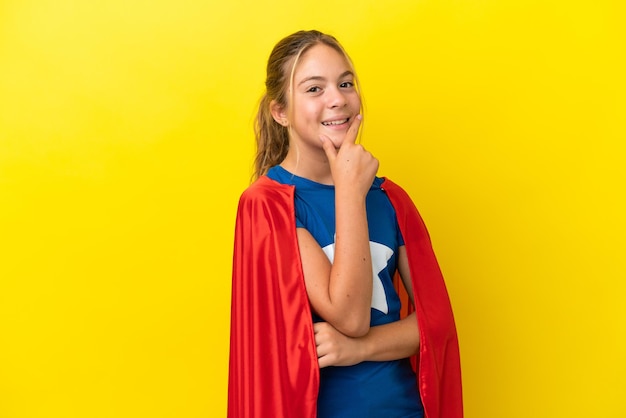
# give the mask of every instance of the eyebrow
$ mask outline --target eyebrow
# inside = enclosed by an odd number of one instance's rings
[[[326,78],[321,76],[312,76],[304,79],[298,83],[298,87],[299,86],[309,81],[326,81]],[[338,77],[338,79],[341,79],[346,77],[347,76],[354,76],[353,72],[349,70],[347,70]]]

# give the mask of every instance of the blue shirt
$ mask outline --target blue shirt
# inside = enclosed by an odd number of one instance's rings
[[[393,418],[423,418],[423,411],[416,384],[416,377],[407,359],[383,362],[363,362],[349,367],[327,367],[320,370],[320,391],[318,397],[318,418],[376,417]],[[373,288],[370,326],[381,325],[399,320],[401,304],[392,280],[397,268],[397,249],[404,244],[397,222],[394,209],[381,187],[383,179],[376,177],[366,197],[366,206],[373,270]],[[306,228],[316,240],[332,262],[334,255],[335,233],[335,186],[322,184],[291,174],[279,165],[268,170],[268,177],[281,183],[295,186],[296,227]],[[314,315],[314,321],[324,320]]]

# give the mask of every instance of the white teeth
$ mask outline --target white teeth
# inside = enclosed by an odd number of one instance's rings
[[[322,122],[323,125],[327,126],[336,125],[340,125],[347,122],[348,120],[349,119],[344,119],[342,120],[333,121],[327,122]]]

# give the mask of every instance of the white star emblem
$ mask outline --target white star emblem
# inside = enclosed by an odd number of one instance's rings
[[[388,306],[386,294],[381,280],[379,274],[382,270],[386,268],[389,260],[394,253],[392,249],[382,244],[370,241],[369,241],[372,263],[373,281],[372,298],[371,307],[380,311],[387,315],[389,307]],[[322,249],[327,256],[331,263],[333,263],[334,257],[335,245],[333,242]]]

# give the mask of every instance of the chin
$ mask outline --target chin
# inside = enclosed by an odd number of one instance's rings
[[[333,143],[335,148],[338,149],[340,148],[343,142],[342,140],[332,140],[331,142]]]
[[[330,138],[332,143],[334,144],[335,148],[340,148],[345,138],[345,136],[336,136]]]

